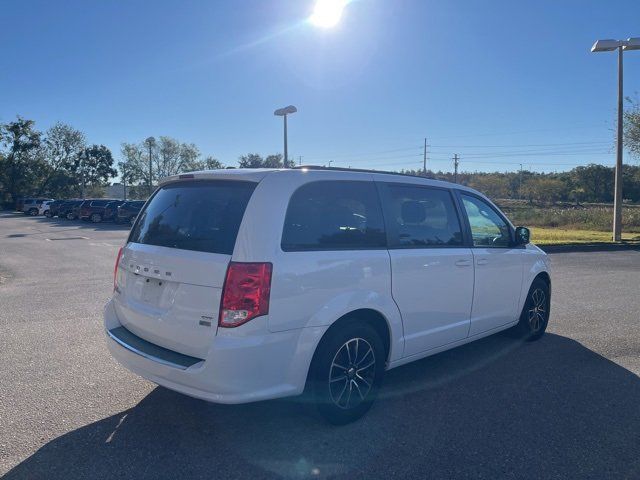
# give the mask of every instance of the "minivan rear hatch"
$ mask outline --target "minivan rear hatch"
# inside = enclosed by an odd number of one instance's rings
[[[221,294],[227,268],[229,264],[242,218],[256,183],[236,180],[190,180],[170,183],[159,188],[141,213],[131,232],[117,267],[114,305],[121,324],[132,333],[152,343],[183,354],[199,358],[205,358],[216,333]]]

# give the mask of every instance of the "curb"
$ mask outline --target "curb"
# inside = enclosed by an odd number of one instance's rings
[[[536,245],[546,253],[560,253],[583,252],[597,252],[620,251],[632,251],[636,250],[640,251],[640,243],[607,243],[603,242],[602,243],[570,244]]]

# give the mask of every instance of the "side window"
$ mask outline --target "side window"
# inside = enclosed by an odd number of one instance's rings
[[[475,197],[462,194],[463,204],[469,220],[474,247],[508,247],[511,243],[510,229],[508,225],[487,202]]]
[[[381,209],[376,187],[373,182],[363,181],[318,181],[303,185],[291,197],[285,219],[281,246],[284,251],[317,250],[345,250],[387,248]]]
[[[458,246],[462,245],[462,230],[450,191],[428,187],[403,185],[391,183],[387,185],[389,197],[385,204],[386,218],[390,236],[390,246],[404,248],[417,247],[439,247]]]

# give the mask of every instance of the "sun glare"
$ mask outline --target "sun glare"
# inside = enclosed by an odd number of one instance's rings
[[[348,0],[317,0],[312,14],[309,19],[311,23],[319,27],[328,28],[335,26],[340,21],[344,9],[348,2]]]

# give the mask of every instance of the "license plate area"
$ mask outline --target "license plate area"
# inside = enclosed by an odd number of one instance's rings
[[[159,306],[167,282],[152,278],[147,278],[143,281],[142,288],[141,297],[141,301],[150,305]]]

